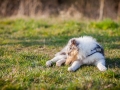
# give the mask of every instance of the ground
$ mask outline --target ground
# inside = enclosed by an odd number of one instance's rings
[[[31,19],[1,19],[0,22],[0,89],[5,90],[24,90],[28,89],[33,90],[60,90],[58,89],[65,90],[76,90],[80,89],[85,90],[104,90],[102,89],[111,90],[116,90],[120,89],[120,22],[107,19],[100,21],[69,20],[51,19],[37,19],[39,20]],[[69,39],[74,37],[85,36],[83,35],[88,35],[93,37],[104,47],[105,51],[106,62],[106,66],[108,70],[104,72],[99,71],[95,66],[83,66],[75,72],[68,72],[67,70],[68,66],[63,65],[62,67],[56,67],[55,64],[51,67],[49,68],[45,66],[46,61],[54,57],[54,54],[61,50],[66,44]]]

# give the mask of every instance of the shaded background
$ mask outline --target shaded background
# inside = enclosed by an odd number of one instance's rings
[[[38,17],[47,17],[51,16],[70,17],[77,17],[81,18],[83,17],[93,19],[100,19],[104,18],[119,19],[120,17],[120,0],[0,0],[0,17],[20,16]]]

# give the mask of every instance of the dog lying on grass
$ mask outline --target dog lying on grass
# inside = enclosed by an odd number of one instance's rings
[[[74,38],[73,38],[69,40],[67,45],[59,52],[56,54],[54,58],[46,62],[46,66],[51,66],[53,62],[54,64],[56,61],[56,66],[60,66],[64,63],[66,63],[66,65],[69,65],[71,62],[71,66],[69,68],[68,66],[68,71],[76,71],[81,65],[86,64],[91,64],[97,66],[97,67],[100,71],[104,71],[108,68],[105,67],[105,62],[104,51],[101,45],[93,38],[89,36],[82,36],[84,37]],[[73,51],[76,50],[76,52]]]

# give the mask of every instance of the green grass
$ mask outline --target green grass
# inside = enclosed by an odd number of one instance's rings
[[[115,22],[110,19],[106,19],[100,22],[96,22],[98,23],[95,22],[92,22],[90,25],[95,28],[104,29],[104,30],[111,29],[115,29],[119,27],[119,25]]]
[[[30,19],[18,19],[14,20],[10,19],[3,19],[1,20],[0,21],[0,90],[24,90],[28,89],[33,90],[68,90],[79,90],[77,89],[86,90],[119,90],[120,88],[120,22],[116,22],[108,19],[98,22],[93,21],[91,22],[85,22],[73,20],[68,20],[42,19],[38,20]],[[104,72],[100,72],[95,66],[83,66],[75,72],[68,72],[67,70],[68,66],[56,67],[55,64],[52,67],[48,68],[45,65],[46,61],[54,57],[54,54],[61,50],[66,44],[69,39],[73,37],[78,37],[84,35],[88,35],[92,36],[97,39],[98,42],[102,44],[102,45],[105,49],[106,63],[108,70]]]

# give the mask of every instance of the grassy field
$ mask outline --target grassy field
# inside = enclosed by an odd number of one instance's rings
[[[85,21],[68,20],[42,19],[38,20],[30,19],[18,19],[14,20],[10,19],[4,19],[0,20],[0,90],[55,90],[120,90],[120,22],[115,22],[109,19],[104,20],[100,22],[90,21],[89,22]],[[78,70],[75,72],[68,72],[67,70],[68,66],[56,67],[55,64],[52,67],[48,68],[45,65],[46,61],[52,58],[53,58],[54,54],[61,50],[66,44],[69,39],[75,37],[83,36],[84,35],[88,35],[93,37],[97,39],[97,41],[105,48],[106,64],[108,70],[104,72],[100,72],[95,66],[83,66]]]

